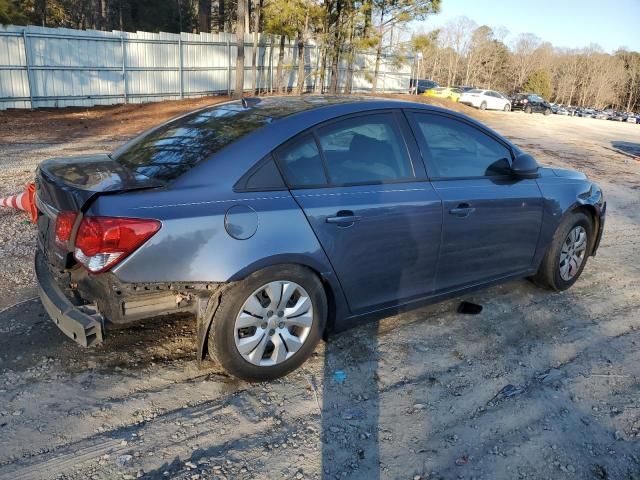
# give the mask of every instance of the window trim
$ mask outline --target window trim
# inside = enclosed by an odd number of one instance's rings
[[[431,162],[425,157],[424,148],[426,141],[419,130],[419,127],[415,118],[415,114],[420,114],[447,118],[451,120],[458,121],[470,127],[475,129],[486,136],[494,140],[506,148],[510,155],[508,159],[509,165],[512,166],[514,158],[513,148],[503,140],[491,132],[468,121],[465,118],[443,112],[407,108],[403,110],[419,148],[420,152],[428,177],[430,181],[451,181],[473,179],[495,179],[500,180],[513,178],[513,175],[508,174],[498,175],[471,176],[445,177],[435,176],[429,173],[435,169]]]
[[[357,186],[376,185],[411,183],[419,181],[428,181],[424,164],[417,156],[420,148],[411,148],[407,136],[413,134],[408,125],[403,125],[404,116],[401,108],[393,107],[392,108],[361,111],[340,116],[324,121],[298,133],[272,150],[272,154],[282,174],[281,162],[278,152],[283,149],[291,142],[298,140],[306,135],[311,135],[315,141],[325,170],[326,184],[306,185],[295,185],[290,183],[283,173],[283,179],[289,190],[328,188],[353,187]],[[412,177],[388,180],[341,183],[335,183],[331,179],[326,160],[320,141],[318,130],[335,123],[353,118],[383,114],[391,117],[397,128],[409,161]],[[419,175],[424,171],[424,176]]]

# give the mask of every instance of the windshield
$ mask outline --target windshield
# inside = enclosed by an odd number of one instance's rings
[[[113,159],[134,172],[150,178],[166,181],[173,180],[200,162],[234,141],[272,122],[271,116],[260,115],[250,109],[246,109],[237,104],[228,104],[196,112],[177,119],[145,134],[122,147],[113,154]]]

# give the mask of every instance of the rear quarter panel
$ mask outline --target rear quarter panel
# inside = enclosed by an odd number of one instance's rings
[[[191,188],[137,192],[99,197],[90,208],[87,214],[159,219],[162,223],[161,230],[139,249],[112,270],[123,282],[204,282],[219,283],[237,280],[262,267],[278,263],[299,263],[308,266],[323,275],[331,275],[331,267],[304,215],[287,190],[264,193],[232,193],[217,199],[207,187],[189,187]],[[247,214],[249,224],[255,223],[255,233],[245,240],[234,239],[225,228],[225,218],[230,208],[240,205],[251,208],[256,214]],[[228,230],[233,233],[234,225],[230,225]]]

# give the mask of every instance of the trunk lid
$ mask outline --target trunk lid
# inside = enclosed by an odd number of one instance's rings
[[[61,245],[55,241],[55,225],[59,212],[84,212],[98,194],[158,187],[165,185],[163,181],[147,177],[131,170],[114,160],[107,153],[66,158],[55,158],[44,161],[39,166],[36,173],[36,204],[40,213],[38,221],[38,245],[50,263],[61,268],[70,267],[71,257],[71,248],[66,245]]]

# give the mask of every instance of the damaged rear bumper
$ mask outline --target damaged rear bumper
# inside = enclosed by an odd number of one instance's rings
[[[85,306],[76,306],[67,298],[55,279],[48,267],[41,252],[37,250],[35,262],[35,267],[41,301],[47,313],[63,333],[84,347],[90,347],[101,343],[103,339],[104,325],[104,320],[100,314]]]
[[[108,272],[98,275],[89,274],[85,269],[78,267],[54,273],[41,249],[37,249],[35,264],[40,296],[45,309],[56,325],[69,337],[86,348],[101,343],[105,336],[105,328],[123,327],[129,324],[157,317],[181,314],[201,314],[212,294],[218,290],[221,284],[207,283],[151,283],[145,284],[123,283],[113,274]]]

